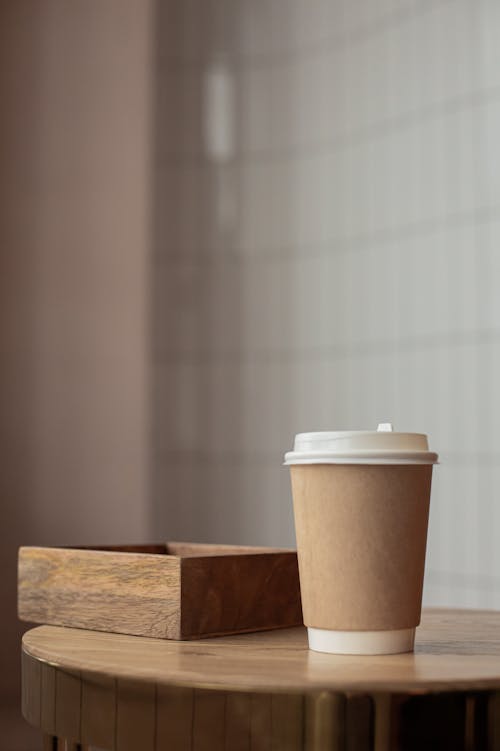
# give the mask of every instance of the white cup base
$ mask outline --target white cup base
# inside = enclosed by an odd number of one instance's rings
[[[404,653],[413,651],[415,634],[415,628],[397,630],[377,631],[338,631],[308,627],[309,648],[314,651],[337,654],[368,655]]]

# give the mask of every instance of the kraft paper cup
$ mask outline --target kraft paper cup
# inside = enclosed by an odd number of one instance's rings
[[[300,434],[296,436],[294,451],[286,454],[286,464],[290,465],[304,622],[308,629],[309,647],[315,651],[356,654],[385,654],[412,651],[415,631],[420,619],[432,470],[438,455],[429,451],[426,435],[392,432],[391,426],[380,426],[378,431],[368,431]]]

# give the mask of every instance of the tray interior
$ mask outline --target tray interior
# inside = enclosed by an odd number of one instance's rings
[[[194,557],[227,556],[279,553],[291,553],[296,551],[288,549],[248,546],[239,546],[172,541],[161,544],[96,546],[75,547],[71,549],[80,549],[111,552],[138,553],[168,555],[185,558]]]

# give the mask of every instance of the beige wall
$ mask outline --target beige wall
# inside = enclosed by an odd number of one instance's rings
[[[14,694],[18,687],[18,629],[15,618],[15,557],[18,544],[68,544],[146,540],[149,536],[148,471],[148,318],[150,98],[151,4],[143,0],[115,0],[20,2],[14,0],[0,4],[0,152],[0,408],[0,507],[3,515],[0,530],[0,606],[4,621],[0,643],[0,692]]]
[[[500,484],[500,81],[500,3],[489,0],[426,1],[214,0],[211,4],[170,0],[161,29],[164,132],[161,168],[159,199],[170,220],[156,259],[156,310],[175,327],[157,327],[154,365],[158,411],[155,495],[172,501],[154,505],[160,524],[184,538],[281,545],[294,543],[288,477],[280,462],[296,431],[373,428],[381,421],[393,421],[396,429],[429,433],[431,445],[440,455],[433,488],[425,594],[427,603],[500,608],[500,505],[497,497]],[[210,90],[206,71],[223,71],[218,83],[233,92],[211,123],[221,138],[232,130],[224,158],[210,150]],[[181,114],[175,131],[168,130],[172,108]]]

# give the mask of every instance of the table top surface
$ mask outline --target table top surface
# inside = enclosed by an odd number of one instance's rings
[[[185,642],[170,641],[50,626],[36,627],[23,636],[23,650],[34,658],[62,669],[86,671],[108,676],[123,677],[175,686],[250,691],[312,691],[324,689],[348,691],[392,691],[413,692],[447,690],[472,690],[500,688],[500,612],[492,611],[430,609],[423,612],[421,625],[417,630],[415,653],[385,656],[352,656],[323,654],[308,650],[306,631],[303,627]]]

